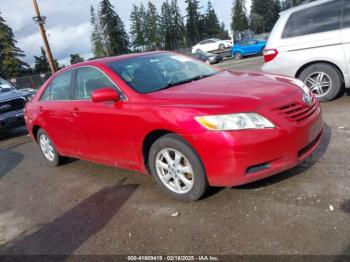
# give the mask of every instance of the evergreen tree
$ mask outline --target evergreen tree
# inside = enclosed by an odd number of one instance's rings
[[[226,27],[223,21],[220,26],[220,32],[217,36],[217,38],[222,39],[228,39],[230,38],[228,30],[226,30]]]
[[[51,72],[50,66],[48,60],[46,53],[43,47],[41,47],[41,54],[38,58],[38,56],[34,56],[35,61],[34,68],[34,73],[39,74],[43,73],[47,73]],[[61,69],[57,60],[54,60],[55,66],[57,69],[57,70]]]
[[[233,3],[232,18],[232,22],[231,27],[233,31],[243,31],[247,29],[248,27],[248,19],[246,15],[245,0],[235,0],[234,5]]]
[[[91,20],[91,24],[92,28],[91,39],[93,52],[96,57],[103,57],[108,55],[108,53],[106,47],[106,42],[101,28],[99,19],[92,5],[90,10]]]
[[[70,57],[70,61],[71,65],[82,62],[85,60],[78,54],[71,54]]]
[[[147,40],[147,44],[148,49],[157,49],[160,47],[159,26],[159,18],[157,10],[155,6],[152,2],[148,1],[148,6],[145,17],[145,35]]]
[[[16,46],[16,40],[14,39],[14,35],[12,29],[6,24],[4,19],[2,18],[0,12],[0,77],[7,79],[18,76],[24,72],[28,66],[27,64],[23,62],[20,58],[25,56],[22,50]]]
[[[211,38],[216,37],[220,34],[221,30],[219,21],[212,4],[210,0],[208,2],[208,3],[206,12],[204,18],[205,30],[205,34],[207,38]]]
[[[298,5],[302,3],[304,1],[302,0],[283,0],[281,4],[282,11],[283,10],[285,10]]]
[[[201,39],[201,33],[200,28],[204,25],[200,26],[201,21],[202,21],[200,12],[199,7],[199,1],[197,0],[185,0],[185,3],[187,3],[187,9],[186,7],[187,13],[187,21],[186,26],[187,36],[189,43],[190,44],[194,44],[198,43]]]
[[[115,13],[114,7],[109,0],[102,0],[100,4],[100,10],[99,15],[100,25],[102,29],[102,32],[105,37],[106,41],[108,55],[116,55],[123,54],[128,52],[128,36],[125,30],[124,24],[116,12]]]
[[[137,5],[133,5],[133,8],[130,16],[130,20],[131,26],[130,24],[131,31],[130,29],[131,42],[134,48],[137,47],[145,45],[144,36],[142,30],[142,18],[141,18],[139,9]]]
[[[174,40],[172,49],[177,49],[186,46],[186,31],[183,18],[181,14],[181,11],[178,5],[178,4],[177,0],[172,0],[170,5],[172,17],[171,31],[173,36],[173,40]]]
[[[256,33],[260,33],[269,32],[271,31],[279,16],[279,13],[281,9],[280,1],[278,0],[253,0],[252,2],[251,15],[251,29]]]

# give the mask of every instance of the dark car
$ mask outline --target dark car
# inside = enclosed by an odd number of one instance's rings
[[[25,125],[23,112],[25,104],[34,96],[35,92],[33,89],[25,89],[19,90],[14,87],[6,81],[0,78],[0,132],[3,132]]]
[[[197,52],[193,54],[194,57],[208,64],[213,64],[221,62],[223,59],[223,57],[219,55],[212,54],[201,51],[197,51]]]

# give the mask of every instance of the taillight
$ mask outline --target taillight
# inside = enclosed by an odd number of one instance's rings
[[[278,50],[274,49],[266,49],[263,51],[264,59],[266,63],[271,61],[276,58],[278,54]]]

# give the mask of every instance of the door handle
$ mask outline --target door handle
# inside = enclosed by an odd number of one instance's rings
[[[73,116],[79,116],[80,111],[79,108],[73,108]]]

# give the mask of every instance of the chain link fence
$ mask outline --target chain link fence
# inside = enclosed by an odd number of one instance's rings
[[[19,89],[27,88],[38,89],[42,86],[41,85],[52,75],[49,73],[45,74],[41,74],[26,76],[15,78],[9,79],[8,82],[9,82],[14,86]]]

